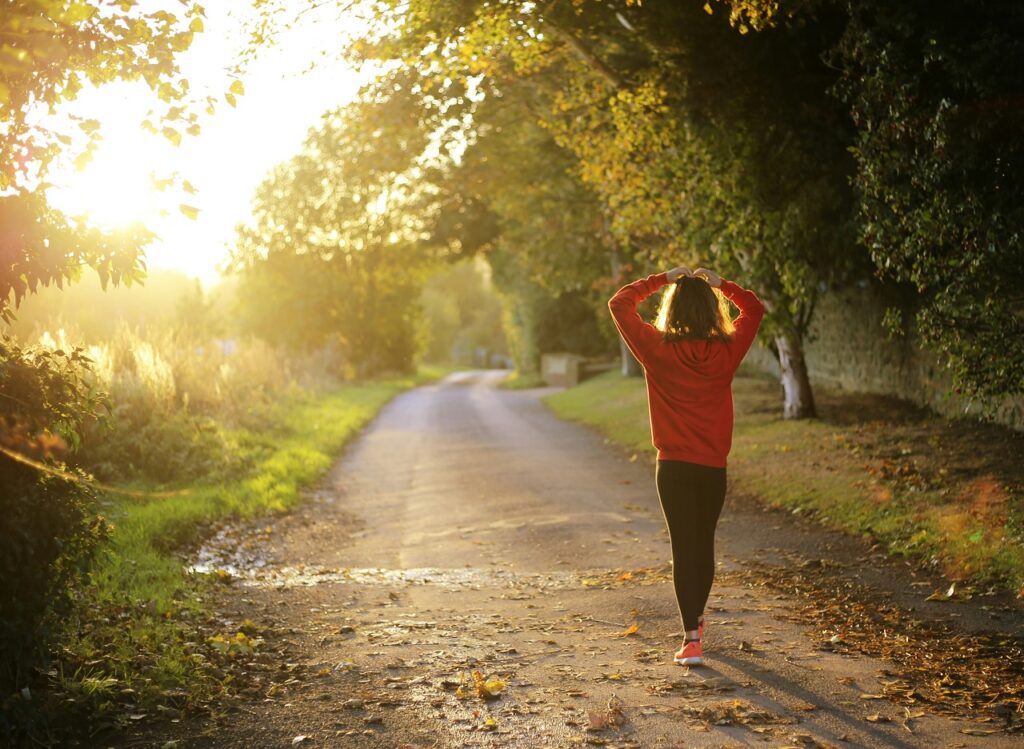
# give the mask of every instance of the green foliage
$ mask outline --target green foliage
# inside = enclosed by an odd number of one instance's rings
[[[491,261],[494,265],[496,284],[505,291],[505,325],[510,351],[517,371],[525,375],[539,372],[541,353],[566,351],[591,356],[608,353],[612,346],[598,324],[593,305],[586,297],[578,292],[555,292],[531,280],[524,274],[515,257],[492,255]]]
[[[52,284],[59,288],[80,278],[82,265],[89,265],[95,269],[104,284],[135,283],[143,277],[142,248],[153,236],[143,228],[136,226],[114,232],[104,232],[68,218],[48,205],[45,198],[37,193],[24,191],[0,196],[0,317],[5,323],[13,320],[13,311],[27,295]]]
[[[477,359],[476,352],[482,350],[503,356],[507,351],[502,321],[501,301],[492,286],[484,264],[480,262],[464,261],[442,269],[425,279],[419,302],[423,314],[421,334],[424,339],[422,353],[423,360],[436,363],[452,363],[461,365],[478,366],[485,363]]]
[[[86,474],[66,467],[61,458],[78,444],[83,420],[96,414],[102,397],[86,383],[88,360],[80,348],[69,351],[21,348],[5,335],[0,340],[0,443],[5,451],[45,465],[67,477],[48,474],[0,453],[0,579],[4,580],[0,595],[0,704],[0,715],[17,716],[21,690],[36,682],[31,667],[43,664],[47,650],[60,630],[61,617],[67,613],[78,585],[98,544],[106,535],[107,525],[95,512],[95,494],[81,481]],[[17,727],[0,718],[0,731],[11,732]]]
[[[493,269],[496,287],[504,294],[506,326],[515,363],[520,372],[538,372],[540,354],[549,351],[571,351],[590,355],[608,351],[610,338],[603,337],[596,320],[607,318],[605,303],[616,249],[594,195],[577,179],[572,170],[572,158],[534,118],[524,99],[527,94],[520,85],[508,84],[517,93],[486,97],[474,107],[472,140],[457,165],[448,172],[441,187],[447,195],[460,194],[465,202],[484,207],[492,218],[493,234],[481,248]]]
[[[315,393],[338,385],[339,353],[326,348],[298,354],[246,335],[221,340],[210,335],[208,326],[218,327],[223,321],[212,313],[210,319],[196,326],[167,319],[131,327],[123,320],[108,337],[84,349],[92,362],[88,370],[78,373],[83,388],[107,394],[106,407],[98,414],[72,413],[70,417],[81,419],[73,438],[79,446],[75,463],[106,483],[227,479],[251,467],[251,450],[231,429],[262,429],[269,409],[282,398],[304,389]],[[55,329],[49,326],[36,336],[40,355],[52,356],[56,350],[72,351],[84,336],[74,327]],[[190,309],[192,317],[207,313]],[[165,313],[174,307],[167,299]]]
[[[378,25],[348,52],[356,59],[415,60],[433,98],[441,97],[440,82],[462,81],[474,96],[464,123],[467,150],[453,178],[495,215],[499,233],[489,249],[518,257],[530,282],[586,294],[598,315],[622,267],[649,270],[684,264],[710,265],[756,289],[768,305],[765,335],[786,338],[787,386],[799,382],[802,397],[792,413],[807,416],[813,409],[801,348],[819,293],[867,270],[868,258],[854,243],[849,185],[851,125],[842,105],[827,93],[837,74],[820,60],[842,32],[842,15],[809,1],[780,14],[774,3],[736,2],[731,14],[715,14],[695,3],[535,3],[476,0],[439,12],[431,2],[377,2]],[[759,35],[743,34],[751,28],[766,29]]]
[[[826,95],[827,84],[836,75],[817,60],[837,34],[829,18],[817,23],[786,23],[755,37],[738,35],[720,16],[708,14],[696,4],[659,4],[645,7],[630,16],[631,32],[597,15],[572,30],[596,54],[615,61],[618,74],[611,80],[578,54],[547,118],[557,139],[577,155],[580,177],[600,195],[615,234],[632,254],[661,268],[678,264],[709,264],[755,288],[768,305],[765,333],[786,334],[799,341],[806,332],[818,293],[856,270],[857,254],[853,246],[846,179],[853,166],[845,149],[850,126],[840,106]]]
[[[72,159],[79,168],[87,163],[101,136],[99,121],[70,117],[67,125],[42,124],[41,114],[75,98],[85,85],[101,85],[116,80],[142,80],[167,106],[157,128],[176,143],[184,129],[196,129],[196,115],[181,104],[188,94],[188,81],[180,76],[175,60],[202,28],[203,8],[194,0],[182,0],[179,16],[164,10],[145,12],[134,2],[100,3],[18,0],[6,3],[0,21],[0,246],[0,319],[7,321],[24,296],[40,287],[77,280],[84,264],[95,268],[104,284],[139,281],[144,271],[141,248],[152,236],[140,226],[120,233],[102,233],[49,207],[45,195],[47,173],[57,158]]]
[[[418,187],[425,166],[417,159],[427,146],[426,136],[407,125],[400,101],[358,103],[325,116],[321,124],[311,130],[303,152],[275,170],[256,193],[254,225],[240,227],[234,259],[239,275],[240,311],[248,330],[299,351],[327,344],[342,348],[349,373],[361,377],[386,371],[409,372],[414,357],[418,286],[426,256],[419,245],[422,234],[419,203],[425,199]]]
[[[861,234],[882,276],[911,283],[923,295],[916,326],[923,338],[949,365],[957,388],[995,408],[999,396],[1024,393],[1024,209],[1019,198],[1024,185],[1024,117],[1018,100],[1024,83],[1024,8],[1018,4],[960,1],[938,4],[918,0],[900,3],[848,2],[850,21],[833,59],[845,72],[836,90],[849,105],[857,128],[855,146]]]
[[[239,442],[228,427],[262,428],[268,412],[281,398],[303,389],[317,391],[337,385],[338,359],[328,351],[314,351],[300,356],[249,336],[219,341],[185,326],[154,325],[144,328],[122,327],[107,340],[88,348],[95,361],[93,379],[110,396],[110,408],[102,420],[87,422],[78,461],[105,482],[141,481],[162,483],[227,478],[251,467],[249,446]]]

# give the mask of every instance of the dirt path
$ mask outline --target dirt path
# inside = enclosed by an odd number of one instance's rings
[[[238,565],[239,580],[219,592],[213,606],[226,633],[242,629],[261,639],[251,660],[252,681],[225,714],[142,728],[121,743],[133,746],[224,747],[328,746],[349,747],[793,746],[984,747],[1024,746],[1024,737],[1001,730],[998,720],[973,710],[924,705],[907,696],[892,663],[866,656],[827,624],[826,609],[861,583],[881,597],[875,606],[904,606],[926,628],[953,617],[957,633],[1020,628],[1019,609],[998,601],[972,606],[923,601],[934,584],[873,554],[860,543],[730,496],[719,532],[720,574],[708,606],[707,668],[690,670],[670,663],[681,633],[670,580],[668,540],[648,464],[632,462],[593,433],[550,416],[535,391],[498,391],[499,373],[463,373],[397,397],[344,455],[307,505],[275,523],[226,532],[209,551],[216,565]],[[494,700],[480,697],[472,672],[489,682]]]

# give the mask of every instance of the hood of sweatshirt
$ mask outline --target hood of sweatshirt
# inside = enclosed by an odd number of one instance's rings
[[[727,344],[720,341],[694,340],[684,340],[664,344],[667,354],[673,357],[679,367],[686,371],[676,373],[680,379],[691,377],[713,380],[732,375]]]

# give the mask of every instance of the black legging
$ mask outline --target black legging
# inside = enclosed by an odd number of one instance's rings
[[[723,506],[726,488],[726,469],[678,461],[658,460],[656,471],[656,481],[658,493],[669,531],[673,558],[673,578],[675,590],[685,630],[696,630],[711,590],[715,570],[714,553],[714,536],[717,522]]]

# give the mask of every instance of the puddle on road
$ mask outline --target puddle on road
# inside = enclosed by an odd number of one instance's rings
[[[337,568],[308,565],[273,567],[262,560],[258,566],[247,569],[234,563],[216,560],[212,554],[204,560],[202,554],[191,567],[190,571],[201,574],[228,574],[244,585],[263,587],[296,587],[329,584],[393,585],[434,585],[454,590],[488,587],[507,588],[556,588],[579,587],[581,578],[577,573],[517,573],[501,569],[473,568],[436,568],[432,567],[399,569],[371,568]]]
[[[642,568],[633,571],[616,569],[519,572],[496,566],[443,568],[431,567],[392,569],[373,567],[331,567],[311,564],[281,565],[273,558],[273,547],[270,541],[272,529],[256,520],[222,528],[197,551],[188,567],[190,573],[217,575],[247,586],[279,588],[337,584],[396,586],[431,585],[454,591],[488,588],[539,591],[638,582],[648,584],[665,580],[670,572],[664,569]],[[566,522],[568,515],[537,516],[529,521],[499,520],[485,527],[489,530]],[[631,522],[630,517],[609,512],[603,514],[622,522]],[[465,533],[467,528],[454,531]]]

